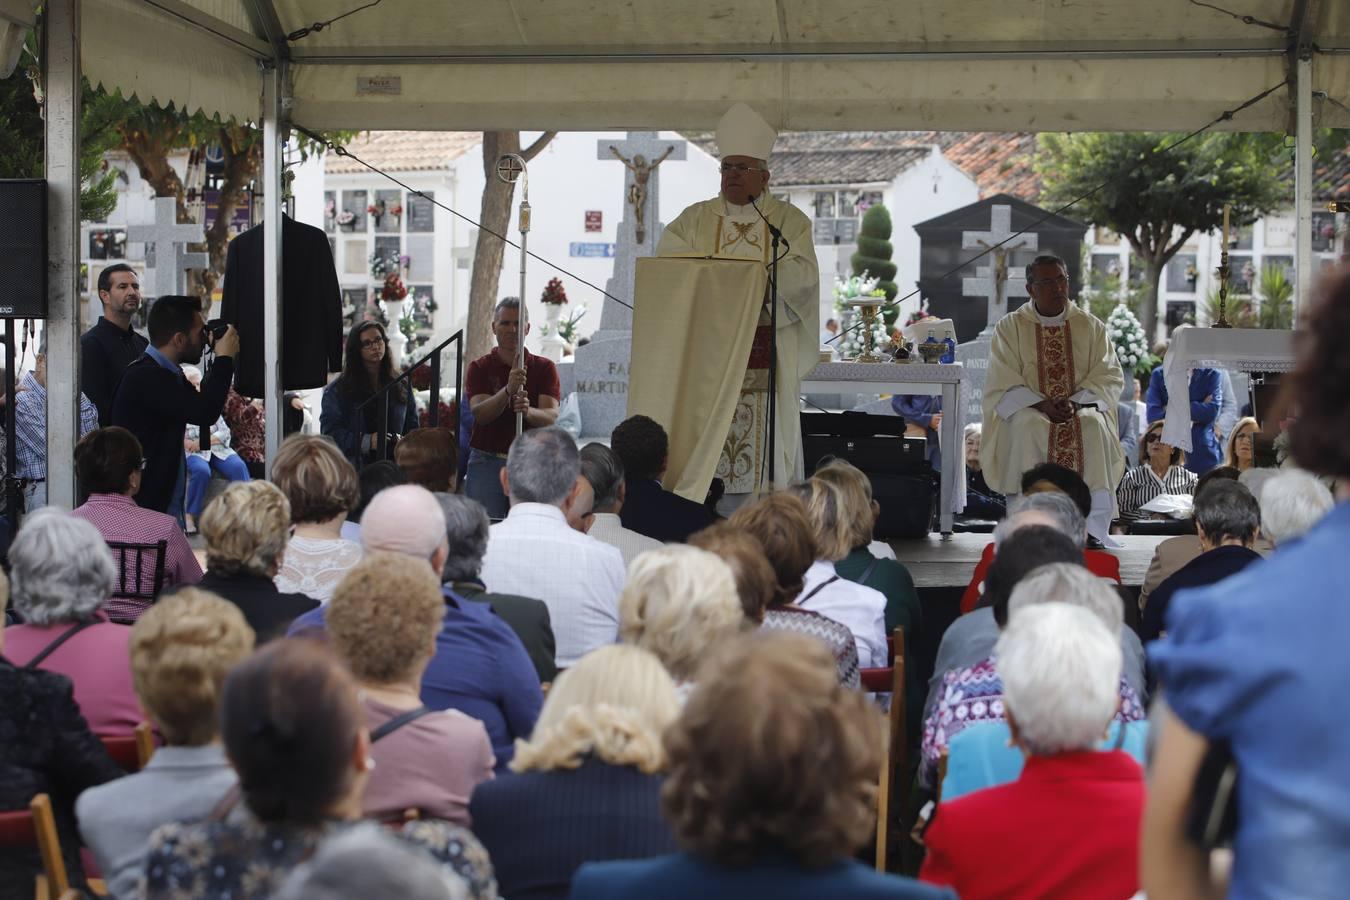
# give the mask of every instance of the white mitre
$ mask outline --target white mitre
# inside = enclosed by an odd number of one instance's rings
[[[737,103],[724,114],[718,123],[716,137],[720,157],[743,156],[764,161],[768,160],[777,137],[775,129],[753,109],[745,103]]]

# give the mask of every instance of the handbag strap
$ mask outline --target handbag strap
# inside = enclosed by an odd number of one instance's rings
[[[403,712],[387,721],[370,733],[370,740],[372,744],[378,741],[404,726],[434,711],[424,705],[417,708]]]
[[[834,575],[815,587],[808,593],[801,597],[796,601],[796,605],[801,606],[808,600],[813,597],[826,587],[835,582],[840,580],[839,575]]]
[[[89,620],[72,626],[63,632],[22,667],[27,670],[34,670],[47,658],[67,641],[79,632],[98,623],[98,620]]]
[[[869,579],[876,569],[880,562],[880,559],[873,557],[872,560],[862,573],[857,582],[858,584],[866,585]]]

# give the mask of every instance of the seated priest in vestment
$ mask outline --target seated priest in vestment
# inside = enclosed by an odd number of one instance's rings
[[[1021,474],[1039,463],[1053,462],[1075,471],[1083,478],[1093,495],[1087,530],[1096,538],[1109,543],[1109,527],[1114,514],[1115,490],[1124,472],[1124,459],[1117,433],[1117,402],[1123,387],[1123,375],[1104,323],[1070,301],[1067,265],[1056,256],[1040,256],[1027,267],[1026,280],[1031,300],[999,321],[994,332],[983,399],[984,432],[980,458],[987,485],[1011,498],[1021,491]]]
[[[664,229],[656,253],[661,256],[760,260],[766,267],[773,261],[769,222],[781,232],[778,267],[776,456],[776,480],[780,486],[802,476],[799,399],[801,378],[817,364],[819,352],[819,275],[809,219],[801,210],[770,195],[766,189],[770,179],[769,158],[777,132],[749,106],[739,102],[721,118],[716,133],[721,162],[721,190],[718,196],[689,206]],[[767,428],[771,322],[767,289],[752,346],[743,349],[749,363],[732,421],[712,426],[730,428],[714,473],[725,482],[727,494],[749,493],[769,484]],[[709,361],[709,365],[726,366],[726,360]],[[715,314],[715,297],[709,308]]]

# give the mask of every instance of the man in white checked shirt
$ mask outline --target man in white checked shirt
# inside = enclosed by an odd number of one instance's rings
[[[553,427],[527,431],[512,442],[501,484],[511,503],[507,519],[492,526],[480,576],[489,591],[539,598],[548,606],[556,642],[556,661],[559,668],[567,668],[592,649],[618,641],[618,599],[626,572],[620,551],[569,527],[565,514],[578,496],[579,454],[573,439],[561,429]]]

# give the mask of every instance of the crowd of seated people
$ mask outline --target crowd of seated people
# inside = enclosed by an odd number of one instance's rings
[[[1254,421],[1233,425],[1231,462],[1196,477],[1162,441],[1145,439],[1134,500],[1160,487],[1193,493],[1194,534],[1161,539],[1141,599],[1121,587],[1120,554],[1087,544],[1089,496],[1081,477],[1049,462],[1028,471],[969,580],[965,613],[945,628],[905,567],[872,545],[877,509],[866,474],[835,460],[798,483],[745,501],[724,520],[660,487],[669,444],[659,424],[636,417],[616,430],[613,448],[581,447],[558,427],[533,427],[512,443],[499,476],[509,510],[495,525],[479,503],[458,493],[452,442],[436,430],[401,432],[399,466],[367,460],[372,432],[346,392],[333,393],[352,438],[348,455],[321,435],[284,441],[270,478],[229,484],[200,513],[205,572],[188,567],[165,524],[134,505],[142,457],[134,436],[111,427],[83,438],[75,460],[90,497],[75,513],[47,507],[24,518],[10,546],[0,603],[13,609],[0,639],[0,675],[9,698],[0,717],[0,808],[21,811],[39,793],[51,798],[64,865],[76,889],[97,878],[111,897],[466,897],[470,898],[1029,897],[1334,896],[1349,874],[1341,849],[1350,836],[1341,753],[1347,727],[1328,691],[1343,678],[1339,640],[1350,623],[1340,560],[1350,534],[1350,359],[1337,336],[1350,332],[1350,271],[1328,279],[1289,388],[1300,412],[1290,429],[1289,454],[1304,470],[1261,471],[1251,447]],[[165,541],[159,597],[114,606],[143,580],[117,561],[116,545]],[[901,656],[913,733],[890,728],[905,747],[888,745],[885,699],[861,689]],[[29,896],[46,861],[31,848],[0,847],[0,897]],[[1207,776],[1215,767],[1236,779],[1237,823],[1219,836],[1194,828],[1197,805],[1223,803]],[[384,346],[367,327],[363,378],[366,390],[385,381]],[[149,740],[136,766],[109,752],[136,732]],[[885,874],[861,862],[903,844]],[[937,647],[931,680],[916,641]]]

